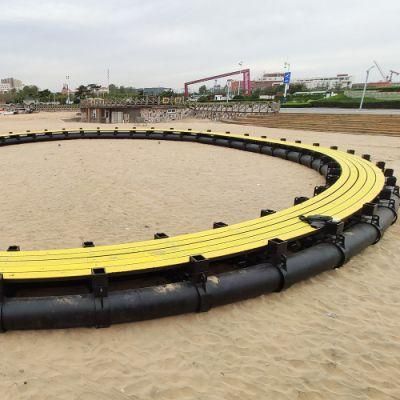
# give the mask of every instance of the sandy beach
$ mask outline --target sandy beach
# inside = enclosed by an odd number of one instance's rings
[[[147,399],[227,399],[231,400],[256,399],[400,399],[400,223],[390,228],[383,239],[339,269],[327,272],[294,286],[287,291],[214,309],[207,313],[186,315],[101,329],[82,329],[38,332],[9,332],[0,336],[0,399]],[[0,197],[1,249],[17,243],[24,250],[81,246],[82,240],[91,240],[98,244],[110,244],[151,238],[154,232],[164,232],[173,235],[209,228],[215,220],[230,224],[258,216],[261,208],[281,209],[292,205],[294,196],[311,196],[314,186],[322,183],[322,178],[315,172],[299,165],[266,156],[199,144],[147,141],[82,140],[5,147],[0,150],[0,182],[3,190]],[[301,140],[307,143],[318,142],[325,146],[336,145],[372,155],[374,161],[383,160],[400,175],[400,138],[392,137],[273,129],[195,120],[186,120],[153,126],[216,130]],[[74,113],[43,113],[0,117],[0,133],[97,126],[73,121]]]

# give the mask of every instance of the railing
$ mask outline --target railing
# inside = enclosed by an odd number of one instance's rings
[[[145,96],[143,97],[137,97],[122,99],[109,99],[93,98],[82,100],[80,104],[81,108],[89,107],[98,107],[102,108],[111,107],[109,108],[118,107],[123,107],[133,105],[173,105],[175,106],[180,105],[184,105],[184,97],[167,97]]]

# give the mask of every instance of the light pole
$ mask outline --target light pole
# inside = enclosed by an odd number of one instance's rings
[[[68,75],[66,76],[67,84],[67,103],[69,106],[70,102],[70,97],[69,82],[70,76]]]
[[[241,81],[242,77],[239,78],[238,89],[238,95],[240,95],[241,83]],[[242,69],[243,61],[241,61],[237,64],[240,66],[240,72]]]
[[[227,96],[226,100],[227,104],[229,102],[230,92],[231,87],[232,79],[228,79],[227,82]]]
[[[284,94],[284,98],[285,100],[287,96],[287,92],[289,87],[289,83],[285,83]],[[290,72],[290,64],[287,62],[285,62],[284,65],[284,69],[287,69],[286,72]]]
[[[361,99],[359,109],[360,110],[362,109],[366,92],[368,80],[370,71],[374,68],[376,67],[374,65],[370,67],[366,70],[366,78],[365,82]]]

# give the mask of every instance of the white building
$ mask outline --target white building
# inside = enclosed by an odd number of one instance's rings
[[[8,83],[0,83],[0,93],[6,93],[10,91],[12,89],[10,84]]]
[[[352,76],[345,74],[339,74],[333,77],[317,77],[301,79],[296,79],[293,83],[303,84],[308,90],[321,89],[347,89],[351,88],[352,84]]]
[[[19,80],[14,78],[3,78],[5,79],[1,79],[0,86],[0,92],[2,92],[4,93],[14,89],[17,91],[21,90],[23,88],[23,84],[22,81]]]
[[[283,84],[284,77],[284,73],[282,72],[274,72],[270,73],[264,73],[261,79],[260,80],[262,81],[271,82],[271,86],[279,85]]]

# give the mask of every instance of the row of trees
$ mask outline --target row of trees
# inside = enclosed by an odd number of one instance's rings
[[[48,89],[40,90],[36,85],[28,85],[18,92],[14,89],[6,93],[0,93],[0,103],[21,103],[25,100],[31,100],[41,102],[58,102],[62,104],[65,104],[68,98],[67,92],[53,92]],[[80,85],[75,92],[70,91],[70,99],[75,103],[79,103],[81,100],[92,97],[117,98],[128,98],[143,95],[143,89],[138,89],[131,87],[117,86],[113,84],[109,85],[109,92],[103,91],[101,86],[93,83],[86,85]],[[161,93],[161,96],[173,96],[175,92],[171,91]]]
[[[0,102],[5,103],[21,103],[25,100],[36,100],[42,102],[55,102],[65,103],[67,96],[61,93],[53,93],[48,89],[40,90],[37,86],[33,85],[23,86],[22,90],[18,91],[14,89],[6,93],[0,94]]]
[[[74,93],[70,92],[70,99],[75,103],[79,103],[81,100],[92,97],[98,97],[114,99],[132,98],[145,95],[144,90],[132,87],[118,86],[110,83],[108,93],[99,85],[93,83],[86,85],[80,85]],[[32,100],[40,102],[58,102],[62,104],[66,103],[68,97],[65,92],[52,92],[48,89],[40,90],[36,85],[28,85],[18,92],[14,90],[0,95],[0,103],[21,103],[25,100]],[[260,95],[274,95],[279,98],[283,95],[284,89],[284,84],[267,89],[254,89],[251,96],[236,95],[234,100],[257,100]],[[214,91],[207,88],[205,84],[199,87],[198,93],[203,101],[213,100]],[[306,91],[304,85],[300,84],[291,84],[288,93],[292,94],[299,91]],[[158,94],[162,97],[171,97],[177,95],[174,91],[168,90]],[[226,93],[227,87],[223,87],[219,92]]]

